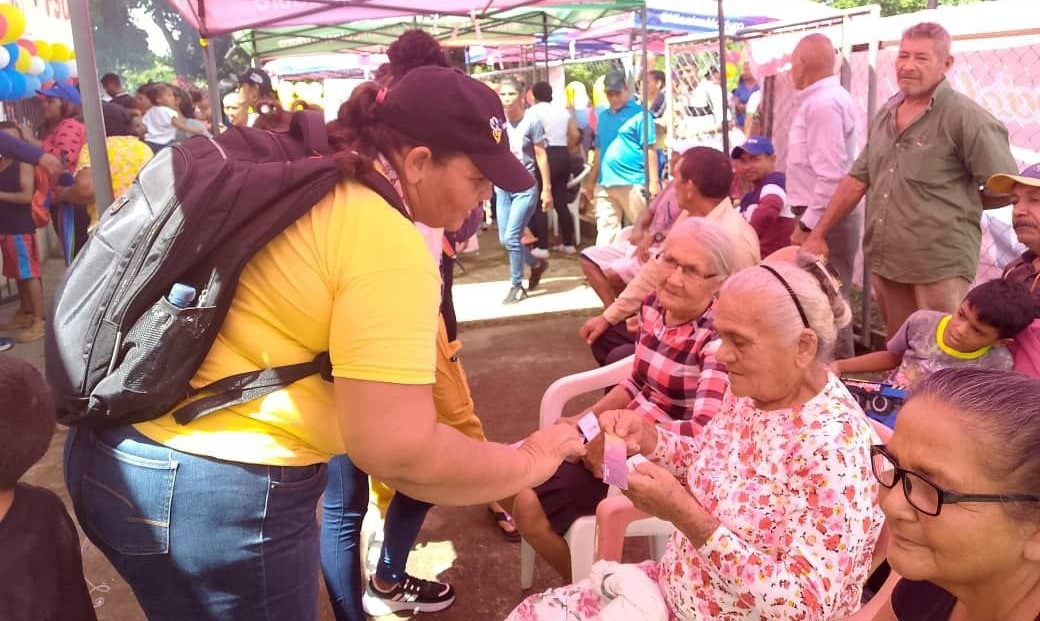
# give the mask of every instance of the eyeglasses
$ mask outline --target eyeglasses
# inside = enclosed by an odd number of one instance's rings
[[[683,278],[689,280],[707,280],[718,277],[718,274],[703,274],[698,267],[691,265],[686,265],[678,263],[669,253],[661,252],[658,256],[658,261],[667,269],[669,275],[674,272],[677,268],[681,268],[681,273]]]
[[[871,447],[872,471],[879,484],[888,489],[893,489],[902,479],[902,486],[905,497],[909,504],[922,513],[933,517],[939,515],[944,504],[953,504],[969,502],[1040,502],[1040,495],[1020,494],[966,494],[942,489],[921,475],[899,467],[884,445],[875,445]]]

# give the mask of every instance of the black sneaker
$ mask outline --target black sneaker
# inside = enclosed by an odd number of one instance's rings
[[[376,589],[371,578],[369,578],[362,600],[363,610],[372,617],[393,614],[400,611],[423,612],[434,612],[444,610],[454,602],[455,596],[453,588],[450,584],[419,579],[407,574],[388,594]]]
[[[539,259],[538,263],[531,267],[531,273],[529,278],[528,289],[532,290],[537,288],[542,276],[549,267],[549,261],[545,259]]]
[[[509,292],[501,304],[507,305],[514,304],[528,297],[526,290],[522,286],[514,285]]]

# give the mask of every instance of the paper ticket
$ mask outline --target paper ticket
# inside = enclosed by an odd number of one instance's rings
[[[628,490],[628,471],[626,443],[620,438],[607,432],[604,437],[603,482],[623,490]]]
[[[594,413],[590,412],[584,415],[578,422],[578,426],[587,443],[593,441],[601,432],[597,417]]]

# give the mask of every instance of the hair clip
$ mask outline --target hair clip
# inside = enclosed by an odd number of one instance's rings
[[[387,87],[381,87],[377,93],[375,100],[377,104],[382,104],[387,94]]]

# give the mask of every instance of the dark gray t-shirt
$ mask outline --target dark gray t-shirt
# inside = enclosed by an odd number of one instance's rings
[[[525,166],[529,172],[537,177],[537,168],[534,153],[535,144],[544,146],[544,131],[541,124],[532,112],[528,109],[517,123],[507,120],[506,127],[511,151]]]

